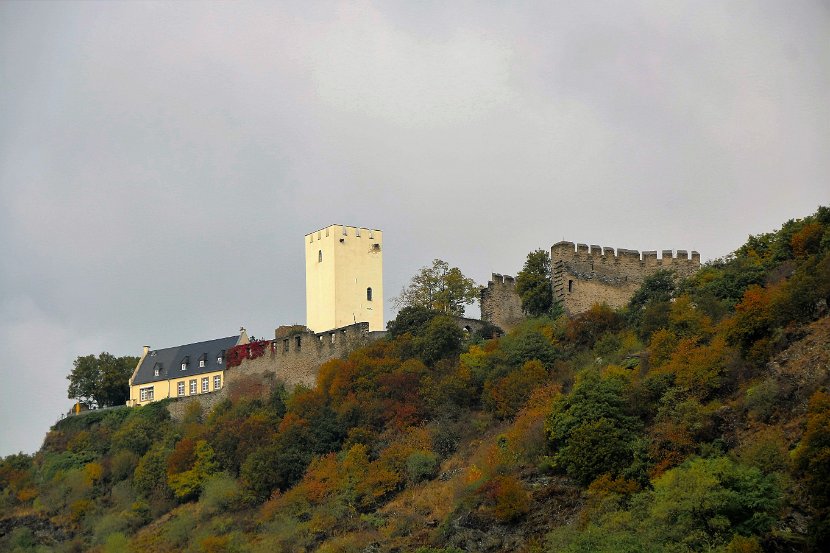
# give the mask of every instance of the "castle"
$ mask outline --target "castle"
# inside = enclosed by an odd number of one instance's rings
[[[663,250],[660,259],[657,251],[640,251],[627,249],[604,247],[561,241],[551,246],[552,284],[554,300],[559,301],[567,314],[574,315],[587,311],[593,304],[604,303],[613,308],[624,307],[646,278],[661,269],[671,270],[679,277],[687,277],[700,268],[700,254],[695,251],[677,250],[676,255],[670,250]],[[481,289],[481,310],[483,319],[506,330],[514,328],[524,317],[513,277],[494,273],[487,286]]]
[[[207,406],[225,396],[226,387],[246,376],[274,376],[290,387],[298,385],[314,386],[319,364],[334,358],[345,357],[352,350],[384,335],[382,263],[382,234],[380,230],[342,225],[332,225],[305,235],[306,289],[306,325],[281,326],[275,330],[274,339],[251,343],[243,327],[237,336],[154,350],[146,346],[129,381],[130,395],[127,405],[136,406],[167,398],[185,399],[170,411],[179,412],[191,398]],[[244,348],[246,355],[239,365],[229,368],[227,354],[234,348]]]
[[[274,339],[250,342],[244,328],[235,336],[156,350],[146,347],[129,381],[130,395],[127,405],[136,406],[167,398],[184,400],[170,406],[174,416],[182,416],[188,401],[198,401],[206,408],[226,395],[226,387],[251,376],[277,378],[291,388],[297,385],[314,386],[319,365],[330,359],[345,357],[353,350],[385,335],[383,304],[382,251],[382,230],[340,225],[331,225],[305,235],[306,295],[306,325],[281,326],[275,330]],[[554,296],[571,316],[583,312],[596,303],[604,303],[614,308],[625,306],[646,277],[661,269],[670,269],[680,277],[688,276],[700,267],[700,254],[694,252],[664,250],[659,260],[656,251],[639,251],[559,242],[551,247],[552,275],[551,285]],[[513,277],[494,273],[488,285],[481,289],[481,319],[509,331],[525,318]],[[482,327],[482,321],[457,318],[457,324],[467,333]],[[233,367],[229,368],[229,354],[236,355]]]

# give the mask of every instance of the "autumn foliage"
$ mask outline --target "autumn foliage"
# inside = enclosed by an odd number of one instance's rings
[[[830,296],[830,210],[821,207],[815,215],[785,224],[779,231],[752,237],[730,257],[708,263],[689,279],[679,280],[667,270],[646,281],[625,310],[599,305],[571,318],[549,308],[502,337],[466,336],[449,316],[428,308],[408,307],[391,323],[388,337],[320,365],[315,387],[290,389],[260,379],[244,380],[208,413],[195,409],[180,422],[171,420],[164,403],[90,413],[56,423],[36,455],[12,455],[0,461],[0,519],[13,518],[17,527],[0,538],[0,549],[26,551],[48,546],[37,529],[52,528],[66,550],[115,551],[404,551],[454,553],[462,550],[689,552],[823,551],[830,547],[830,388],[827,315]],[[229,368],[267,353],[270,341],[257,341],[226,352]]]

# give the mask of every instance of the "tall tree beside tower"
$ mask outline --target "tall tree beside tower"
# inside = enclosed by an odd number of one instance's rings
[[[551,274],[551,260],[549,252],[543,249],[539,249],[529,253],[523,268],[518,274],[516,280],[516,290],[521,299],[522,309],[527,315],[535,317],[549,314],[554,304],[552,291]]]

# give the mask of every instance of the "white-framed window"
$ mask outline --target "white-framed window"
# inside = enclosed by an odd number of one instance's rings
[[[221,382],[221,375],[216,375],[213,377],[214,383],[213,381],[214,389],[215,390],[216,390],[220,389],[222,385]]]
[[[187,366],[187,364],[186,362],[182,362],[181,366],[181,370],[186,370]]]
[[[140,388],[140,402],[150,401],[154,401],[154,387],[146,387],[144,388]]]
[[[221,355],[217,357],[217,364],[221,365],[222,363],[223,358]]]
[[[204,393],[209,392],[209,378],[207,377],[203,377],[202,380],[202,392]]]
[[[184,381],[180,381],[177,385],[177,395],[180,396],[184,396],[185,394],[185,383]]]
[[[200,368],[204,368],[205,366],[205,360],[203,359],[202,358],[199,362],[199,366]]]
[[[155,377],[159,377],[160,373],[160,370],[157,366],[154,370],[154,375]]]
[[[190,379],[189,385],[190,395],[195,395],[197,392],[197,383],[196,379],[192,379],[191,381]]]

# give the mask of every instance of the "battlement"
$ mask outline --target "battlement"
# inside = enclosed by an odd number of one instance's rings
[[[334,224],[314,231],[305,235],[307,244],[319,241],[331,236],[336,237],[347,237],[371,239],[375,241],[382,241],[382,231],[378,229],[371,229],[366,227],[362,227]]]
[[[643,251],[622,248],[604,247],[566,241],[559,241],[551,247],[551,258],[553,262],[560,261],[591,261],[609,264],[632,263],[638,263],[647,267],[658,267],[663,266],[672,267],[679,264],[685,264],[700,265],[700,254],[696,251],[691,251],[691,257],[687,250],[676,250],[676,255],[673,250],[662,250],[660,259],[657,250]]]
[[[566,312],[573,314],[583,312],[596,303],[605,303],[614,308],[625,306],[636,290],[648,276],[662,269],[671,270],[680,278],[689,276],[700,267],[700,255],[697,251],[677,250],[661,250],[648,250],[643,251],[562,241],[553,245],[551,249],[553,296],[564,305]]]
[[[497,273],[492,273],[491,278],[488,284],[498,285],[501,284],[509,286],[515,286],[515,277],[508,275],[504,275]]]
[[[512,329],[524,318],[521,307],[521,301],[515,290],[515,280],[514,276],[492,273],[491,278],[487,285],[480,288],[481,319],[496,325],[506,331]]]

